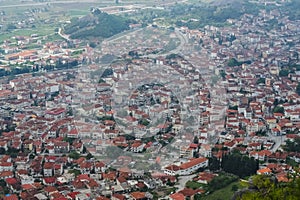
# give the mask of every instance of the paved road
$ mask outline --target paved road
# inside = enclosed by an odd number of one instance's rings
[[[178,183],[180,184],[175,186],[178,187],[177,191],[175,192],[177,192],[185,188],[186,181],[187,183],[189,180],[193,180],[191,179],[197,175],[194,174],[192,175],[184,176],[180,176],[179,179]]]
[[[70,40],[68,35],[66,35],[61,32],[62,30],[63,29],[59,28],[58,33],[61,37],[67,40]]]
[[[272,149],[271,150],[272,152],[276,152],[279,148],[284,142],[286,138],[286,137],[285,135],[281,136],[274,136],[272,135],[268,137],[270,139],[274,141],[275,141],[275,143]]]
[[[152,58],[163,57],[164,57],[170,54],[179,54],[188,43],[188,39],[186,35],[179,31],[179,29],[175,28],[175,33],[180,40],[180,44],[174,49],[168,52],[161,54],[160,53],[156,54],[149,54],[142,57]]]
[[[100,3],[96,0],[85,0],[84,2],[81,0],[73,0],[69,1],[58,1],[48,2],[32,3],[13,4],[9,5],[1,5],[1,2],[0,4],[0,8],[7,8],[22,7],[26,7],[41,6],[45,5],[62,4],[79,3]],[[112,4],[114,2],[112,1],[101,1],[101,3],[108,3]]]

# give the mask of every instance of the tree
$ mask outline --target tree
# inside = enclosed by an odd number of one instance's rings
[[[219,161],[216,157],[212,157],[210,158],[209,159],[209,164],[208,166],[209,170],[213,171],[217,171],[220,170],[220,159]]]
[[[299,199],[300,193],[300,179],[296,177],[289,182],[287,183],[278,183],[273,177],[264,175],[257,175],[253,177],[252,185],[250,185],[250,190],[247,190],[243,193],[241,195],[239,199],[241,200],[260,199]]]
[[[288,76],[289,72],[289,70],[287,69],[282,69],[281,71],[280,69],[279,75],[280,77],[284,77]]]
[[[6,151],[5,152],[5,148],[1,147],[0,148],[0,155],[4,155]]]
[[[299,82],[296,88],[296,92],[300,97],[300,82]]]
[[[73,151],[69,153],[69,157],[73,159],[75,159],[75,160],[80,158],[80,154],[77,152],[75,151]]]
[[[89,45],[91,48],[94,48],[98,45],[94,42],[90,42]]]
[[[238,66],[241,64],[234,58],[230,58],[228,62],[227,63],[228,66],[231,67]]]
[[[231,190],[235,192],[236,191],[238,190],[238,186],[235,184],[233,185],[232,186]]]
[[[198,136],[194,136],[193,143],[195,144],[199,144],[199,140]]]
[[[219,189],[223,188],[229,185],[229,184],[238,180],[238,177],[234,175],[231,174],[221,173],[220,172],[219,176],[214,177],[210,183],[208,185],[209,190],[211,191],[215,191]]]
[[[81,174],[80,170],[75,169],[71,169],[70,171],[69,169],[69,173],[73,173],[75,176],[76,177]]]
[[[280,113],[284,114],[284,107],[282,106],[276,106],[273,111],[275,113]]]
[[[91,153],[88,153],[86,157],[87,160],[89,160],[94,157]]]
[[[265,84],[265,78],[259,78],[256,82],[256,84]]]
[[[221,166],[224,171],[230,173],[234,174],[242,178],[255,174],[258,169],[258,161],[248,157],[249,156],[244,156],[237,154],[231,154],[229,155],[224,155],[222,159]]]

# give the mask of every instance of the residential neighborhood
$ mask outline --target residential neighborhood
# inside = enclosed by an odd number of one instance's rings
[[[275,9],[261,9],[258,15],[244,14],[240,20],[227,19],[226,26],[207,25],[200,29],[191,29],[185,26],[178,26],[174,29],[158,23],[148,25],[132,24],[126,33],[103,40],[100,47],[95,48],[90,44],[83,45],[79,39],[63,39],[51,41],[38,35],[16,36],[1,43],[0,68],[0,196],[2,200],[19,199],[64,199],[73,200],[94,199],[98,200],[141,199],[201,199],[218,190],[217,182],[229,185],[240,180],[250,184],[252,175],[266,175],[274,177],[278,183],[290,183],[292,175],[299,173],[300,153],[300,99],[299,20],[291,20],[280,12],[275,4]],[[235,185],[233,192],[242,189]]]

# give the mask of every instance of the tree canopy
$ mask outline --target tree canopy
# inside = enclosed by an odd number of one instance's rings
[[[258,169],[259,164],[258,161],[248,157],[249,156],[244,156],[237,154],[232,154],[228,155],[224,155],[222,159],[221,166],[222,169],[226,172],[234,174],[242,178],[255,174]]]
[[[263,175],[257,175],[253,177],[251,188],[252,189],[243,192],[238,199],[239,200],[243,200],[262,199],[266,200],[279,199],[286,199],[295,200],[299,199],[300,195],[300,179],[296,178],[292,180],[288,183],[280,183],[276,182],[274,178],[269,176]]]
[[[107,38],[112,36],[125,30],[129,29],[129,22],[127,21],[123,18],[119,16],[113,15],[108,14],[97,9],[95,9],[97,10],[88,15],[84,17],[80,18],[76,18],[72,19],[70,24],[66,25],[64,29],[66,34],[70,34],[70,37],[74,39],[82,39],[92,37],[96,37]]]

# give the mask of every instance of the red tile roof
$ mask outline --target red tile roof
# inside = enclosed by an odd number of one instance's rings
[[[181,193],[173,193],[175,194],[171,194],[170,197],[171,199],[176,200],[185,200],[185,196]]]
[[[187,169],[192,167],[196,165],[207,161],[209,159],[205,158],[194,158],[196,159],[192,159],[191,161],[181,164],[180,167],[182,169]]]

